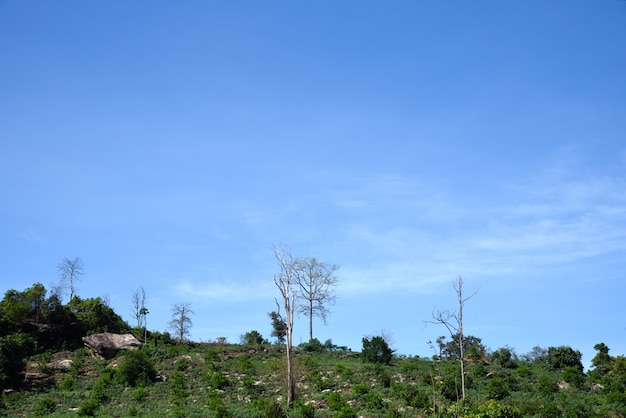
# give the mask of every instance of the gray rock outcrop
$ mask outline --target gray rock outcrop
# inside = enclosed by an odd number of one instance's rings
[[[114,357],[121,350],[135,350],[141,347],[141,342],[131,334],[99,333],[101,334],[93,334],[82,338],[85,345],[96,352],[100,356],[108,359]]]

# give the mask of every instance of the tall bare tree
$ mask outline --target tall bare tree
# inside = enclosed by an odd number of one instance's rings
[[[301,302],[298,307],[298,312],[303,314],[309,318],[309,341],[313,340],[313,316],[319,316],[326,324],[326,318],[330,312],[329,305],[333,305],[336,299],[334,293],[334,289],[338,281],[337,277],[334,274],[339,267],[321,262],[314,258],[305,257],[297,259],[294,264],[294,268],[298,287],[296,291],[296,297]]]
[[[60,274],[60,278],[61,288],[69,290],[69,300],[71,301],[75,295],[76,289],[76,283],[81,280],[84,275],[84,264],[81,257],[75,257],[73,260],[66,257],[56,266]]]
[[[459,275],[457,279],[453,283],[453,287],[456,293],[458,300],[458,311],[454,312],[447,310],[442,311],[438,310],[433,312],[433,320],[427,322],[445,326],[453,339],[455,340],[459,348],[460,355],[461,377],[462,399],[466,398],[465,381],[465,372],[464,367],[465,361],[464,357],[463,336],[463,310],[465,302],[474,296],[479,290],[475,290],[468,296],[464,296],[464,279]]]
[[[178,337],[180,343],[184,342],[186,336],[190,334],[190,330],[192,323],[190,315],[194,314],[193,310],[191,310],[191,303],[181,303],[173,305],[172,310],[172,319],[169,324],[170,327]]]
[[[137,322],[137,328],[144,328],[144,344],[147,340],[147,315],[149,312],[146,306],[146,293],[144,288],[140,287],[133,293],[132,298],[132,310],[134,315]]]
[[[293,328],[293,317],[294,315],[297,280],[297,276],[294,267],[294,261],[290,250],[279,244],[273,246],[273,251],[281,272],[274,276],[274,282],[280,292],[285,313],[284,319],[285,327],[287,367],[286,380],[288,405],[292,407],[295,397],[295,383],[294,379],[292,342]]]

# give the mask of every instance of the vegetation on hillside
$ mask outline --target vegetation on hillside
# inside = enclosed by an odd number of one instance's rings
[[[463,334],[466,397],[462,400],[458,340],[440,337],[433,346],[435,354],[432,358],[396,356],[383,336],[364,337],[361,353],[334,345],[331,340],[321,343],[316,338],[293,349],[294,400],[290,407],[287,401],[285,345],[279,341],[272,345],[256,330],[243,333],[241,344],[180,342],[171,340],[168,334],[148,333],[148,342],[141,350],[124,352],[110,360],[98,359],[82,346],[81,337],[94,332],[133,332],[142,338],[145,331],[140,327],[132,329],[99,298],[81,299],[76,296],[65,305],[53,293],[50,297],[40,283],[23,291],[9,290],[0,303],[0,416],[10,416],[195,417],[457,417],[626,417],[626,356],[611,356],[609,347],[602,343],[596,345],[591,370],[584,373],[580,351],[569,347],[537,347],[530,353],[519,355],[509,346],[489,351],[478,337]]]

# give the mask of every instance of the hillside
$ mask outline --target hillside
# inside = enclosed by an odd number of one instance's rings
[[[577,373],[569,369],[554,370],[546,358],[520,360],[507,355],[508,350],[501,350],[480,361],[468,361],[466,382],[469,390],[465,402],[458,401],[458,361],[392,357],[390,364],[364,363],[358,353],[334,349],[318,344],[300,346],[296,353],[297,395],[293,409],[287,409],[283,401],[284,355],[281,347],[270,345],[255,346],[206,344],[176,345],[150,344],[139,351],[122,353],[112,360],[95,358],[84,348],[52,355],[41,354],[30,359],[27,368],[29,381],[21,390],[3,394],[1,415],[13,417],[40,416],[60,417],[81,416],[122,417],[136,416],[145,417],[408,417],[430,416],[503,417],[527,416],[546,417],[623,417],[626,413],[624,386],[626,379],[623,357],[602,375]]]

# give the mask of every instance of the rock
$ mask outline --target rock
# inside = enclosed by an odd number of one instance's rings
[[[113,358],[121,350],[136,350],[141,347],[142,343],[131,334],[100,333],[102,334],[95,334],[84,337],[82,339],[85,345],[96,352],[100,356],[106,358]]]

